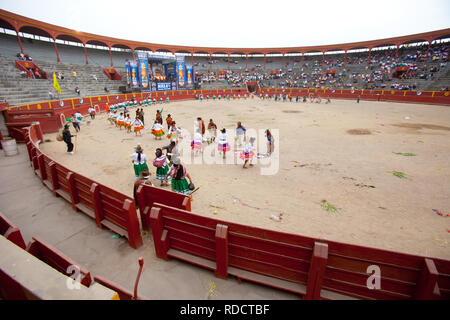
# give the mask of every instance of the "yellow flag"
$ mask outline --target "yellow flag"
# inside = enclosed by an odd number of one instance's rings
[[[53,85],[55,89],[56,89],[59,94],[61,94],[61,90],[58,82],[56,76],[55,72],[53,72]]]

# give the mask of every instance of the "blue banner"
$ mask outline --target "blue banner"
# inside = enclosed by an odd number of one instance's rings
[[[194,81],[193,70],[192,66],[188,67],[186,67],[186,79],[187,77],[186,81],[188,87],[189,86],[193,85]]]
[[[139,67],[140,83],[142,88],[148,90],[149,88],[149,78],[148,65],[148,61],[145,57],[145,59],[139,59]]]
[[[131,87],[135,88],[139,87],[138,76],[139,76],[138,72],[138,68],[135,62],[131,62],[130,64],[131,70]]]
[[[130,62],[128,61],[126,61],[126,73],[127,85],[130,86],[131,84],[131,79]]]
[[[184,88],[186,84],[185,83],[185,65],[184,61],[179,60],[176,62],[177,68],[177,77],[178,87],[180,88]]]
[[[174,79],[176,78],[176,63],[174,62],[163,65],[165,66],[165,73],[167,77],[170,77]]]
[[[171,91],[172,89],[172,84],[169,82],[157,82],[156,85],[156,90],[159,91]]]

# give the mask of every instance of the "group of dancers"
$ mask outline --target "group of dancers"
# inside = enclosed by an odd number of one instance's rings
[[[294,96],[290,94],[275,94],[269,95],[267,92],[266,94],[260,93],[259,98],[263,100],[269,100],[273,98],[275,102],[276,101],[281,101],[285,102],[287,101],[292,102],[294,98]],[[317,96],[312,93],[310,93],[308,97],[306,96],[301,97],[297,95],[295,97],[295,102],[299,102],[301,101],[304,103],[308,102],[308,98],[310,103],[319,103],[323,102],[321,97],[317,95]],[[331,103],[331,101],[330,97],[325,98],[325,103],[327,104]]]

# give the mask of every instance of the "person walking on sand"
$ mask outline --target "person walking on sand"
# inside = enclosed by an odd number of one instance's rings
[[[208,126],[209,135],[210,135],[211,142],[214,142],[217,135],[217,127],[215,123],[214,124],[213,119],[210,119]]]
[[[220,133],[218,139],[218,151],[223,153],[223,157],[225,160],[226,156],[226,152],[230,151],[231,149],[228,143],[228,135],[226,134],[226,130],[227,129],[223,128]]]
[[[166,119],[167,127],[169,129],[171,127],[173,119],[172,118],[170,114],[169,113]]]
[[[75,128],[76,132],[79,132],[80,130],[79,120],[76,115],[77,114],[72,114],[72,116],[71,120],[74,128]]]
[[[237,123],[236,134],[236,138],[235,138],[237,142],[237,146],[241,146],[242,144],[242,142],[246,143],[246,128],[241,124],[243,123],[239,122]]]
[[[161,148],[157,148],[155,153],[156,157],[153,161],[153,165],[157,168],[156,171],[156,179],[160,181],[161,181],[161,186],[168,185],[168,183],[165,183],[165,178],[170,169],[169,162],[166,155],[164,155]],[[167,178],[171,179],[171,176]]]
[[[267,129],[265,133],[268,140],[267,145],[267,153],[269,156],[273,153],[274,149],[274,139],[269,129]]]
[[[167,174],[165,178],[166,185],[167,183],[168,176],[172,177],[171,186],[172,191],[177,192],[183,194],[189,194],[190,189],[190,185],[193,184],[190,176],[186,169],[181,163],[179,158],[174,158],[172,161],[173,165]],[[185,177],[187,177],[190,183],[189,185]]]
[[[253,152],[254,147],[253,144],[255,140],[254,136],[249,139],[249,141],[242,152],[241,151],[240,157],[243,161],[244,160],[243,168],[246,169],[248,168],[246,166],[248,162],[250,162],[249,166],[253,166],[253,164],[251,163],[254,156],[254,150]]]
[[[137,118],[133,121],[132,125],[134,130],[136,137],[138,133],[142,136],[141,130],[144,128],[143,123],[139,120],[141,119]]]
[[[146,163],[147,159],[146,155],[142,152],[144,151],[140,145],[138,145],[135,150],[135,153],[131,154],[130,157],[131,157],[135,175],[136,179],[140,178],[140,173],[144,170],[150,171]]]
[[[64,128],[64,129],[62,133],[63,141],[66,143],[67,147],[67,153],[71,154],[72,155],[74,154],[73,150],[74,146],[71,140],[72,137],[74,137],[74,135],[72,135],[69,129],[69,125],[65,123]]]

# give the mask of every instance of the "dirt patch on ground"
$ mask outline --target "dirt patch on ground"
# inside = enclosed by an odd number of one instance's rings
[[[351,129],[346,131],[348,132],[346,133],[353,135],[370,135],[371,133],[371,131],[367,129]]]
[[[288,113],[302,113],[302,111],[294,110],[284,110],[281,112]]]
[[[416,130],[426,129],[435,130],[441,130],[450,131],[450,127],[443,126],[439,125],[428,124],[414,123],[399,123],[395,124],[391,124],[394,126],[411,129]]]

